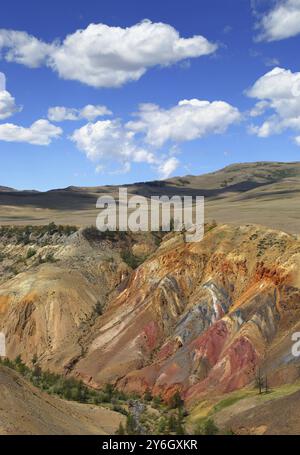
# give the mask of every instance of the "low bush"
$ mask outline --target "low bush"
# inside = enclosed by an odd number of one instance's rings
[[[196,430],[195,434],[200,435],[216,435],[219,433],[219,429],[212,418],[209,418],[206,420],[197,427]]]
[[[121,257],[124,262],[130,267],[133,269],[135,269],[145,261],[145,257],[136,257],[130,250],[126,250],[121,253]]]
[[[26,259],[30,259],[31,257],[35,256],[37,252],[36,251],[34,248],[29,248],[26,255]]]
[[[66,400],[78,401],[84,403],[96,404],[107,403],[124,399],[124,393],[120,393],[110,384],[106,385],[103,390],[98,391],[87,387],[83,382],[73,378],[68,378],[64,376],[47,371],[42,371],[40,367],[37,364],[36,356],[32,359],[33,369],[24,364],[20,356],[19,356],[13,361],[6,358],[2,359],[0,357],[0,364],[8,367],[18,372],[37,387],[50,394],[55,394]],[[122,407],[122,412],[124,415],[124,410]],[[121,412],[119,409],[117,412]]]

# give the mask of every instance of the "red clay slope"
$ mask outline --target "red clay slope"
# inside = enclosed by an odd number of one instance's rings
[[[96,388],[110,381],[127,392],[144,393],[149,387],[155,395],[161,395],[167,400],[178,390],[189,405],[207,394],[226,392],[241,388],[253,380],[259,366],[267,372],[270,383],[280,383],[294,380],[298,374],[297,359],[291,356],[291,335],[300,325],[300,242],[294,237],[278,231],[251,225],[236,227],[224,225],[216,228],[206,234],[204,240],[198,243],[184,243],[181,235],[170,235],[153,255],[133,273],[125,288],[110,304],[104,315],[98,318],[86,347],[86,353],[76,366],[74,373]]]

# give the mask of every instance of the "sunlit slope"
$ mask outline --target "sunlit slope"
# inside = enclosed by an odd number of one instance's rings
[[[206,219],[215,219],[219,222],[231,222],[236,224],[257,223],[295,233],[299,232],[300,162],[288,163],[266,162],[251,163],[235,164],[215,172],[198,176],[188,176],[168,179],[164,181],[144,182],[127,185],[129,193],[142,195],[148,197],[155,195],[200,195],[205,196],[206,204]],[[43,224],[52,221],[62,224],[68,224],[87,225],[94,224],[98,212],[95,207],[97,198],[101,195],[118,195],[118,187],[107,186],[97,187],[71,187],[64,189],[45,192],[23,191],[18,192],[4,188],[0,193],[0,224]]]

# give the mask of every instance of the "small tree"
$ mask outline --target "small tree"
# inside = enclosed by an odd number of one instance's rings
[[[175,415],[173,414],[171,414],[168,421],[168,428],[170,432],[175,432],[176,430],[176,424],[177,424]]]
[[[199,435],[208,435],[206,436],[213,435],[217,435],[219,432],[219,430],[215,423],[213,419],[209,418],[203,423],[199,425],[196,429],[196,434]]]
[[[26,259],[30,259],[32,257],[36,255],[36,250],[33,248],[29,248],[26,255]]]
[[[219,430],[217,426],[215,424],[213,419],[209,419],[205,422],[204,427],[204,434],[207,435],[214,435],[218,434]]]
[[[15,364],[18,366],[22,364],[23,363],[22,360],[21,355],[18,355],[15,359]]]
[[[136,427],[136,423],[134,418],[132,414],[130,414],[127,416],[126,429],[127,434],[132,435],[136,434],[135,433]]]
[[[167,422],[165,418],[166,417],[161,417],[158,423],[158,434],[165,434],[167,429]]]
[[[175,222],[173,216],[170,220],[170,232],[174,232],[175,228]]]
[[[55,223],[54,222],[50,222],[47,226],[46,228],[48,233],[49,234],[51,235],[55,233],[56,231],[57,233],[57,227]]]
[[[151,392],[149,388],[147,388],[144,394],[144,400],[149,402],[152,401],[152,397],[153,399]]]
[[[259,367],[258,369],[255,381],[256,387],[259,391],[259,394],[262,394],[262,392],[264,384],[264,379],[262,373],[261,375],[261,370]]]
[[[95,306],[95,313],[99,316],[101,316],[103,313],[103,304],[99,301],[98,300]]]
[[[123,426],[122,422],[120,422],[119,426],[116,432],[116,435],[125,435],[125,430]]]
[[[153,405],[157,407],[161,405],[162,401],[162,397],[159,395],[157,395],[153,397]]]
[[[173,409],[180,409],[183,405],[184,403],[180,395],[179,391],[176,391],[176,392],[172,397],[170,401],[170,408]]]
[[[175,431],[176,435],[184,435],[185,433],[185,431],[182,420],[182,416],[181,413],[178,413],[178,416],[175,427]]]
[[[265,381],[265,392],[266,394],[269,393],[270,389],[269,390],[268,378],[266,374]]]
[[[42,371],[40,367],[36,364],[34,366],[33,373],[33,377],[39,379],[40,379],[40,378],[42,375]]]

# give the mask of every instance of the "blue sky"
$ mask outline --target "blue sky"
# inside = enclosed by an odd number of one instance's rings
[[[86,1],[43,2],[32,0],[25,2],[12,0],[1,7],[0,24],[0,71],[7,77],[0,87],[0,185],[43,190],[71,185],[84,186],[126,183],[162,178],[173,175],[198,174],[212,171],[231,163],[262,160],[297,161],[300,155],[299,47],[300,39],[300,1],[244,0],[171,0],[144,2],[134,0]],[[97,116],[93,109],[82,110],[89,105],[96,106]],[[72,44],[64,42],[67,35],[71,35]]]

